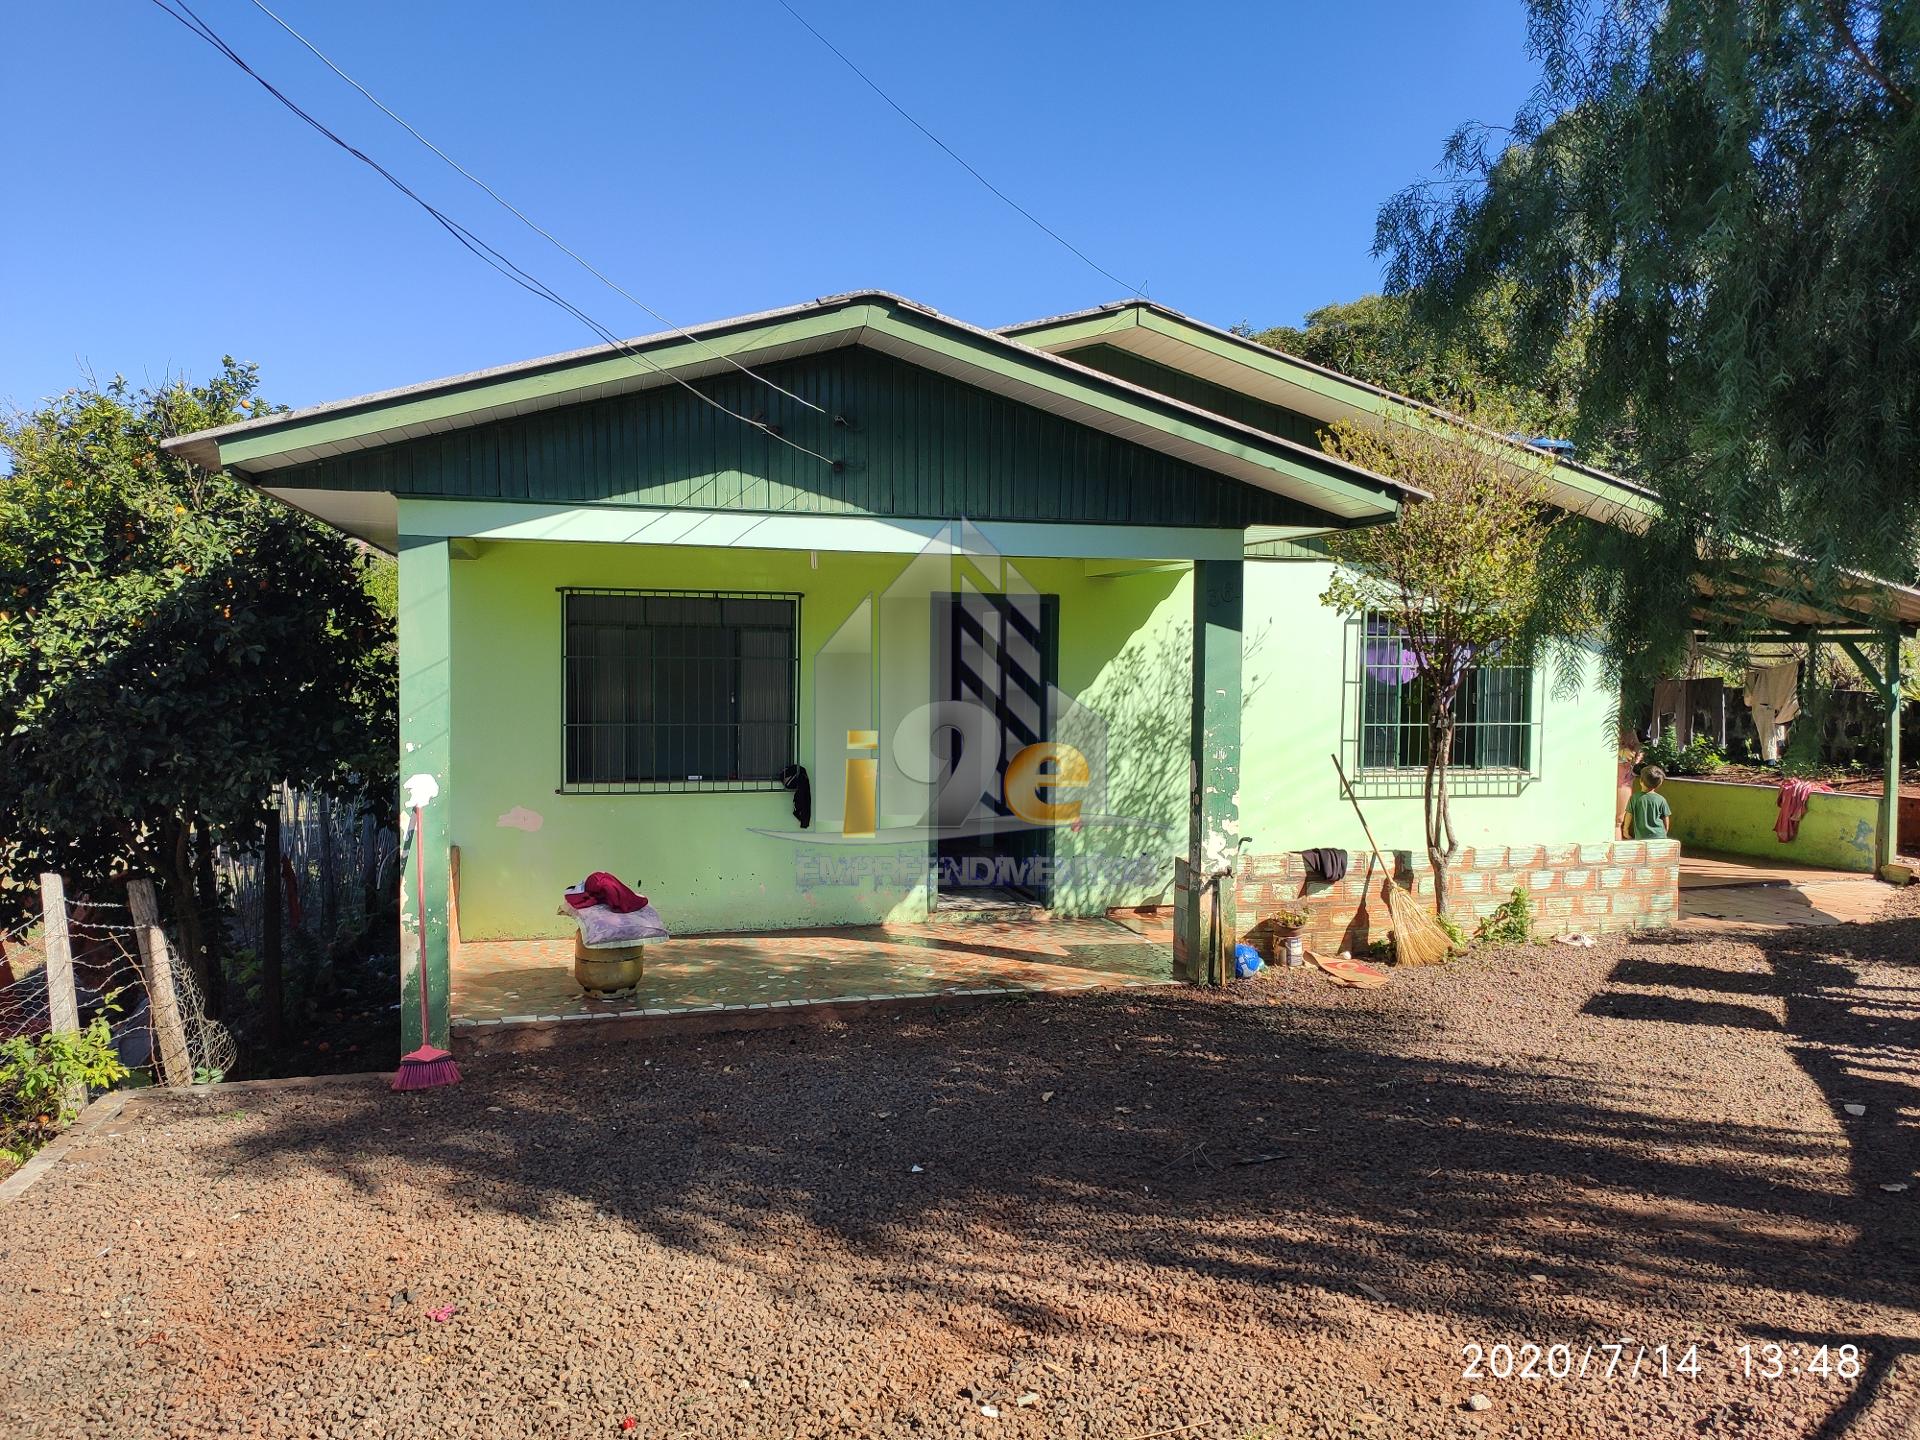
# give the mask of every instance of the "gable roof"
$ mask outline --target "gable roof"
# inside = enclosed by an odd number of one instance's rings
[[[1504,435],[1424,402],[1363,382],[1146,300],[1134,299],[1004,327],[999,333],[1061,356],[1107,345],[1157,365],[1326,424],[1345,419],[1363,421],[1412,412],[1482,436],[1488,444],[1552,463],[1546,477],[1552,500],[1564,510],[1627,529],[1642,529],[1660,512],[1657,493],[1633,481],[1575,461],[1549,447]],[[1701,603],[1694,617],[1703,627],[1760,620],[1791,628],[1875,625],[1893,622],[1910,628],[1920,623],[1920,590],[1850,571],[1843,576],[1840,597],[1817,602],[1795,583],[1799,558],[1780,548],[1755,544],[1755,563],[1744,567],[1740,581],[1695,577]],[[1283,553],[1291,541],[1250,548]]]
[[[165,448],[209,469],[230,469],[272,491],[275,472],[548,409],[687,381],[851,345],[864,346],[1314,508],[1332,528],[1389,520],[1405,498],[1422,498],[1422,491],[1306,446],[1185,403],[995,332],[971,326],[887,291],[856,292],[611,345],[598,346],[255,419],[170,439]]]
[[[1644,486],[1478,425],[1429,404],[1353,378],[1146,300],[1130,300],[1005,327],[999,333],[1054,354],[1070,357],[1075,351],[1097,345],[1113,346],[1172,369],[1264,401],[1326,425],[1342,419],[1364,420],[1412,411],[1479,434],[1497,446],[1553,460],[1548,482],[1557,505],[1614,524],[1640,524],[1657,509],[1657,497]]]

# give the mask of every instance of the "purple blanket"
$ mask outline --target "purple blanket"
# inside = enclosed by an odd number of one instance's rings
[[[650,903],[638,910],[625,913],[617,912],[602,904],[579,909],[563,907],[579,926],[583,943],[589,948],[613,948],[669,938],[667,931],[656,908]]]

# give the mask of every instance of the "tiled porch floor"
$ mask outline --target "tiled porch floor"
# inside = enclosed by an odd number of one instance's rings
[[[828,1003],[1170,983],[1171,943],[1158,925],[1143,933],[1103,918],[1019,923],[997,922],[788,931],[679,938],[647,946],[644,978],[634,994],[589,999],[572,980],[572,939],[462,942],[452,971],[452,1015],[455,1029],[599,1016],[678,1015],[730,1009],[751,1010]]]
[[[1777,930],[1798,926],[1826,926],[1872,921],[1885,906],[1889,889],[1871,874],[1826,869],[1790,862],[1697,852],[1681,856],[1679,928],[1683,930],[1737,932]]]

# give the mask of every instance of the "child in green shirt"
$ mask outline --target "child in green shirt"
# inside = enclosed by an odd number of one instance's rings
[[[1667,776],[1658,765],[1649,764],[1640,772],[1644,790],[1629,801],[1627,813],[1630,839],[1668,839],[1670,808],[1668,801],[1657,792]]]

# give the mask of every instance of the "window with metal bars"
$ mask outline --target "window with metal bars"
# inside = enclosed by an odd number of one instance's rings
[[[772,790],[797,754],[799,598],[798,594],[565,589],[562,593],[564,638],[564,791],[587,792]]]
[[[1432,742],[1428,719],[1429,685],[1422,678],[1404,628],[1388,617],[1369,613],[1360,624],[1358,668],[1358,759],[1360,771],[1423,771],[1428,763]],[[1519,774],[1532,774],[1537,752],[1537,719],[1533,666],[1488,654],[1477,658],[1462,679],[1457,698],[1450,767],[1457,770]]]

